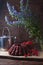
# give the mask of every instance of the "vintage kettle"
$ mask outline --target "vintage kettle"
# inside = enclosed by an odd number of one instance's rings
[[[1,43],[0,41],[0,46],[1,50],[8,50],[11,44],[11,40],[10,31],[8,27],[4,27],[2,32],[2,36],[0,38]]]

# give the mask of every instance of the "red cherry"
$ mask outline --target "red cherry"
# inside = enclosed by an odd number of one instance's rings
[[[35,50],[35,55],[38,56],[38,52],[39,51]]]
[[[28,41],[27,43],[26,41],[26,45],[32,45],[34,43],[32,41]]]
[[[25,57],[27,57],[27,54],[24,54]]]
[[[30,53],[28,53],[27,56],[30,56]]]
[[[32,49],[32,55],[34,55],[38,56],[38,50]]]

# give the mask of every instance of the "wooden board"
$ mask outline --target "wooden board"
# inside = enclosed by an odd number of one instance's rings
[[[19,60],[29,60],[34,61],[32,60],[36,61],[40,61],[38,60],[43,61],[43,52],[41,52],[40,51],[39,56],[25,56],[27,57],[23,56],[17,56],[9,55],[8,51],[0,51],[0,58],[8,59]]]

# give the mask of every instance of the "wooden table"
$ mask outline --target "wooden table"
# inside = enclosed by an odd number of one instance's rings
[[[28,56],[28,57],[24,57],[24,56],[12,56],[8,54],[8,52],[6,52],[4,53],[4,52],[0,52],[0,65],[43,65],[43,52],[40,53],[40,56]],[[3,53],[3,54],[2,54]]]

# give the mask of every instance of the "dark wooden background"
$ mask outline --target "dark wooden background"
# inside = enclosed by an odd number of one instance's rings
[[[8,26],[8,27],[10,30],[10,32],[12,36],[16,36],[18,41],[21,41],[28,40],[28,35],[24,28],[23,27],[19,28],[14,26],[11,27],[7,25],[4,19],[5,15],[9,16],[10,18],[10,16],[7,9],[6,5],[7,1],[11,3],[11,4],[15,6],[16,10],[19,11],[21,9],[19,7],[20,3],[19,5],[19,0],[0,0],[0,5],[1,3],[0,8],[0,36],[2,36],[3,28]],[[37,14],[38,17],[39,15],[39,20],[41,32],[42,36],[43,34],[43,0],[30,0],[29,4],[33,12]],[[26,0],[25,1],[26,3]]]

